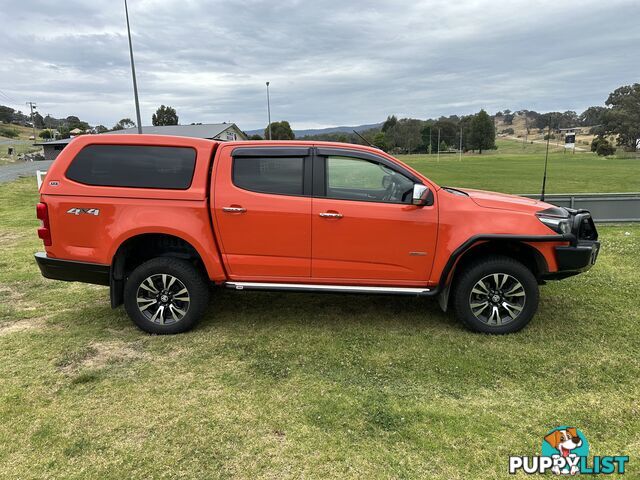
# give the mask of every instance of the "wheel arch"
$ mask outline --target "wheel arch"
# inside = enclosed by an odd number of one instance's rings
[[[110,273],[110,292],[112,309],[123,303],[124,283],[128,274],[145,261],[158,257],[174,257],[192,262],[205,278],[209,278],[206,266],[200,252],[190,242],[179,236],[166,233],[141,233],[127,238],[120,243],[112,258]]]
[[[441,308],[446,312],[449,306],[450,291],[455,285],[457,276],[472,262],[488,255],[502,255],[523,263],[533,274],[538,282],[542,283],[542,276],[548,272],[548,264],[543,254],[536,248],[528,243],[526,239],[521,240],[506,237],[504,238],[479,239],[454,254],[450,260],[450,265],[446,266],[441,276],[439,289],[440,291],[439,300]]]

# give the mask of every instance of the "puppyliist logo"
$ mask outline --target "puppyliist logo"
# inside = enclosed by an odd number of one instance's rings
[[[577,427],[559,426],[548,432],[543,438],[540,456],[511,456],[509,460],[509,473],[514,474],[521,470],[527,474],[543,474],[549,471],[557,475],[598,474],[624,474],[629,460],[629,456],[597,456],[589,457],[589,444],[584,434]]]

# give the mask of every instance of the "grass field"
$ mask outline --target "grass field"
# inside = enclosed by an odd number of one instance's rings
[[[427,299],[220,291],[214,295],[208,316],[194,332],[174,337],[148,336],[134,328],[122,309],[109,309],[107,288],[44,280],[31,257],[42,246],[36,236],[34,178],[0,186],[0,460],[0,478],[120,479],[125,478],[391,478],[484,479],[507,478],[508,455],[539,455],[543,434],[559,424],[577,425],[585,434],[595,455],[631,455],[628,478],[638,478],[637,454],[640,450],[640,316],[636,298],[640,287],[640,226],[600,226],[603,248],[598,264],[586,274],[542,287],[540,312],[527,329],[516,335],[497,337],[469,333],[440,311],[436,303]]]
[[[435,155],[404,155],[398,157],[440,185],[474,188],[512,193],[540,193],[544,168],[545,144],[526,144],[524,151],[521,142],[504,139],[497,139],[498,150],[486,152],[481,155],[475,154],[463,155],[461,162],[456,154],[441,155],[438,162]],[[601,158],[590,152],[572,153],[556,149],[550,152],[548,165],[547,184],[547,193],[634,192],[640,191],[640,159],[630,158]]]

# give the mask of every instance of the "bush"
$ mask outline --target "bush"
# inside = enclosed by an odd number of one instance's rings
[[[548,140],[548,139],[552,140],[556,139],[556,138],[555,134],[550,134],[552,135],[546,134],[545,134],[543,138],[545,139],[543,140]]]
[[[501,133],[503,134],[512,135],[515,133],[513,128],[505,128],[507,129],[503,129]]]
[[[607,139],[601,136],[597,136],[591,143],[591,151],[597,153],[598,156],[609,156],[615,153],[616,149]]]
[[[40,132],[38,136],[43,139],[51,139],[52,137],[53,136],[51,131],[47,129]]]
[[[6,126],[0,126],[0,136],[10,138],[17,138],[19,135],[19,131],[14,128]]]

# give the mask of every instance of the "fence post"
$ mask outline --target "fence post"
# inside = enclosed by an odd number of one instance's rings
[[[42,186],[43,180],[47,172],[47,171],[36,170],[36,174],[38,190],[40,190],[41,186]]]

